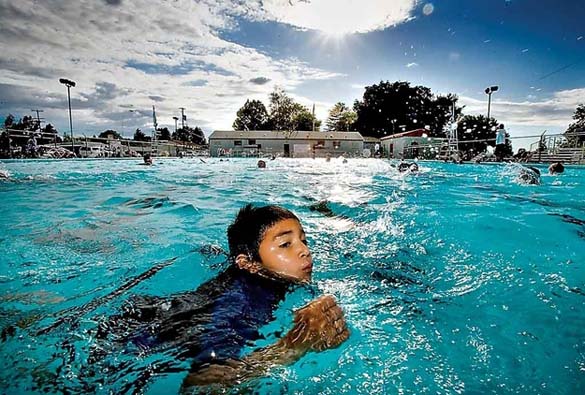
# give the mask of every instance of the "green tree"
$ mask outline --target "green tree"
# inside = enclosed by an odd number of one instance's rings
[[[12,129],[20,130],[24,131],[31,130],[35,130],[35,123],[32,117],[27,115],[21,118],[18,123],[12,125]]]
[[[313,129],[313,123],[315,130],[319,130],[322,121],[317,120],[307,107],[297,103],[294,103],[293,107],[292,124],[292,128],[289,130],[312,131]]]
[[[357,115],[355,111],[348,111],[343,113],[340,120],[341,124],[341,126],[345,126],[346,127],[346,131],[355,130],[355,123],[357,120]]]
[[[316,119],[307,107],[295,102],[282,88],[275,87],[274,91],[269,95],[270,103],[270,110],[269,121],[273,130],[281,131],[282,130],[288,131],[301,130],[312,130],[313,126],[313,121],[315,121],[315,128],[319,127],[321,122]]]
[[[146,135],[140,128],[137,128],[133,136],[133,140],[138,141],[151,141],[151,137]]]
[[[117,131],[109,129],[102,132],[97,136],[100,138],[108,138],[108,135],[111,135],[113,139],[118,139],[118,140],[122,138],[120,134]]]
[[[198,127],[193,128],[186,126],[186,127],[178,129],[176,133],[173,133],[172,138],[174,140],[202,145],[206,144],[205,136],[202,130]]]
[[[168,128],[166,127],[162,127],[164,128],[158,128],[157,131],[157,138],[161,140],[171,140],[171,134]]]
[[[581,143],[585,141],[585,104],[578,105],[572,118],[576,122],[571,123],[565,132],[566,137],[568,142],[571,146],[576,146]]]
[[[270,105],[270,122],[273,129],[278,131],[283,130],[295,130],[293,122],[295,108],[294,107],[294,102],[281,87],[275,87],[274,91],[269,95]]]
[[[8,114],[4,121],[4,127],[8,129],[9,128],[13,128],[14,126],[15,117],[11,114]]]
[[[357,114],[348,107],[343,102],[337,102],[334,106],[329,112],[328,118],[326,122],[326,129],[330,131],[348,131],[351,129],[357,118]]]
[[[270,129],[269,118],[266,108],[262,102],[258,100],[246,100],[245,105],[238,110],[236,119],[232,126],[234,130],[265,130]]]
[[[354,103],[354,110],[357,114],[356,129],[366,136],[380,137],[405,131],[422,128],[428,129],[429,136],[444,137],[444,128],[452,112],[451,108],[457,102],[457,96],[450,94],[446,96],[434,96],[429,88],[422,86],[412,86],[407,82],[398,81],[393,83],[381,81],[381,83],[366,87],[361,101],[357,100]],[[461,113],[461,107],[455,107],[455,116]]]
[[[457,128],[459,144],[460,149],[468,159],[479,153],[485,152],[488,145],[495,147],[495,141],[496,133],[499,123],[496,119],[492,118],[488,119],[482,115],[477,116],[465,115],[458,123]],[[511,156],[513,152],[509,134],[506,132],[506,148],[504,151],[504,156]],[[475,140],[490,140],[488,141],[471,142]]]
[[[207,143],[206,140],[203,130],[198,127],[195,127],[192,131],[192,140],[195,144],[204,145]]]

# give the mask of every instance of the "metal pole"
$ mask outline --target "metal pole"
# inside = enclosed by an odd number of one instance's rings
[[[184,113],[185,108],[181,107],[180,109],[181,109],[182,118],[181,116],[182,125],[182,129],[184,129],[185,125],[184,127],[184,122],[185,118]]]
[[[39,113],[42,112],[43,112],[43,110],[35,109],[31,109],[32,112],[36,112],[37,116],[37,122],[39,130],[39,133],[42,133],[41,122],[40,116]],[[41,136],[42,138],[42,135]]]
[[[70,86],[68,85],[67,84],[68,96],[69,114],[70,126],[71,142],[72,146],[72,150],[73,154],[75,154],[74,149],[73,132],[72,127],[72,115],[71,110],[70,91]]]
[[[488,103],[487,118],[489,122],[490,116],[490,112],[491,100],[491,96],[492,92],[490,91],[488,94]]]

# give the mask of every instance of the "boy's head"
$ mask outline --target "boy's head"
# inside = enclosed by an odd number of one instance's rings
[[[549,166],[549,173],[552,174],[559,174],[564,172],[564,166],[561,162],[557,162],[552,164]]]
[[[227,228],[228,240],[231,257],[239,268],[251,272],[278,276],[289,280],[305,282],[311,280],[312,266],[312,258],[307,243],[304,231],[298,218],[289,210],[273,205],[258,207],[248,204],[241,209],[233,223]]]

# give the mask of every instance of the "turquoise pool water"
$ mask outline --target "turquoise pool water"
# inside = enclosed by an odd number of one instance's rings
[[[11,173],[11,181],[0,181],[0,269],[0,320],[3,330],[0,346],[3,368],[0,372],[1,393],[11,394],[82,392],[112,393],[132,392],[132,382],[142,372],[171,359],[173,355],[128,355],[121,351],[107,356],[118,371],[99,364],[89,379],[88,350],[97,343],[94,336],[98,318],[115,313],[122,302],[132,294],[165,295],[194,288],[221,271],[223,256],[207,253],[211,244],[227,249],[225,231],[239,207],[247,202],[279,204],[293,210],[303,221],[315,260],[314,289],[298,289],[290,294],[276,312],[276,320],[262,330],[267,338],[245,351],[274,342],[275,334],[291,327],[292,311],[321,293],[333,293],[345,312],[352,336],[341,347],[318,354],[310,353],[292,366],[275,369],[272,375],[250,383],[246,389],[259,393],[334,394],[380,394],[511,393],[578,394],[585,390],[585,170],[571,167],[561,176],[542,175],[542,186],[521,185],[516,181],[517,165],[463,165],[423,162],[420,174],[400,175],[387,160],[354,159],[345,164],[340,161],[281,159],[268,162],[268,169],[258,170],[253,159],[206,159],[158,160],[153,167],[138,166],[136,161],[20,161],[0,163],[0,169]],[[177,393],[185,372],[154,376],[144,391],[149,394]],[[137,275],[166,262],[168,266],[111,299],[101,299]],[[37,332],[68,315],[73,318],[43,335]],[[317,202],[328,200],[328,210],[310,210]]]

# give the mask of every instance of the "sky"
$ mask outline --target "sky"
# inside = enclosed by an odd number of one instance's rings
[[[409,0],[179,0],[154,2],[146,0],[0,1],[0,119],[11,113],[18,118],[42,109],[41,117],[61,132],[69,132],[67,88],[58,82],[61,77],[77,82],[70,92],[74,135],[93,135],[110,128],[130,137],[138,127],[147,132],[153,130],[152,107],[156,108],[158,125],[174,130],[174,116],[180,117],[183,106],[189,126],[200,126],[208,136],[214,130],[230,130],[237,111],[249,99],[259,99],[268,106],[268,94],[277,86],[311,110],[314,104],[317,117],[324,121],[333,104],[341,101],[351,106],[356,99],[361,100],[365,87],[383,81],[405,81],[429,87],[436,94],[455,93],[466,115],[487,114],[486,87],[496,85],[500,88],[492,96],[491,115],[506,125],[516,148],[529,142],[519,137],[548,133],[562,133],[567,127],[578,104],[585,102],[585,0],[454,0],[433,2]]]

